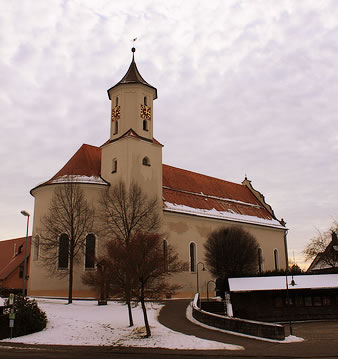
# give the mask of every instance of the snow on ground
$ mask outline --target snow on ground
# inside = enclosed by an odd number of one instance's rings
[[[206,340],[172,331],[159,323],[157,318],[161,305],[157,303],[148,303],[148,316],[153,336],[149,338],[142,338],[145,334],[142,311],[140,306],[133,308],[134,327],[129,328],[127,306],[116,302],[110,302],[105,306],[98,306],[96,301],[74,301],[68,306],[66,300],[48,299],[37,299],[40,308],[46,312],[48,319],[47,328],[43,331],[17,338],[3,340],[4,342],[34,344],[79,345],[100,345],[175,349],[226,350],[239,350],[243,347]]]

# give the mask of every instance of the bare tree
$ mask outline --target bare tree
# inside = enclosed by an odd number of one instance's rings
[[[57,185],[50,203],[48,214],[43,217],[41,221],[41,227],[38,229],[40,237],[41,253],[41,260],[50,272],[61,278],[68,276],[68,303],[72,303],[73,279],[73,268],[74,264],[82,254],[87,234],[93,231],[94,215],[94,209],[88,204],[78,183],[72,181],[72,176],[66,178],[64,182]]]
[[[318,256],[318,260],[323,263],[326,267],[332,268],[336,267],[338,263],[338,242],[337,238],[338,226],[338,222],[334,221],[328,230],[322,233],[317,229],[317,235],[311,239],[306,247],[303,252],[305,256],[305,261],[312,260]]]
[[[206,253],[205,254],[205,259],[209,269],[215,278],[226,278],[232,276],[245,275],[257,272],[258,264],[258,257],[257,255],[259,246],[257,240],[248,232],[236,226],[221,228],[212,232],[204,245]]]
[[[101,232],[105,238],[115,241],[126,248],[129,244],[131,237],[140,232],[149,233],[156,232],[160,227],[160,210],[158,201],[156,197],[150,198],[145,195],[137,184],[133,183],[127,188],[123,182],[119,182],[118,184],[108,189],[103,195],[100,202],[100,208],[98,216],[98,220]],[[122,274],[120,279],[124,281],[124,297],[128,306],[129,322],[130,326],[133,326],[133,321],[131,307],[131,289],[132,285],[129,273],[130,272],[126,271],[123,278]]]
[[[178,260],[178,256],[173,247],[169,245],[164,241],[162,236],[156,233],[149,233],[140,232],[130,237],[127,246],[120,241],[111,241],[107,243],[107,254],[106,258],[110,263],[109,268],[112,287],[115,294],[125,294],[125,287],[129,285],[130,297],[141,303],[146,331],[146,337],[151,336],[151,331],[148,320],[145,300],[150,299],[154,300],[165,296],[169,297],[175,293],[180,287],[177,285],[171,284],[168,280],[171,274],[186,270],[186,264]]]

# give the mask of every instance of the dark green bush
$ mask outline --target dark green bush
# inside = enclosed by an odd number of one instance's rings
[[[0,287],[0,297],[7,298],[9,297],[10,293],[14,293],[16,295],[21,295],[22,293],[22,289],[14,288],[10,288]]]
[[[39,331],[43,330],[46,326],[47,322],[47,318],[45,313],[39,308],[35,300],[31,300],[25,297],[19,296],[17,295],[13,306],[15,314],[15,322],[12,334],[14,338],[15,337],[21,336],[33,333]],[[0,337],[5,338],[10,337],[9,318],[9,307],[5,314],[1,317],[0,315]],[[3,328],[4,325],[6,329]]]

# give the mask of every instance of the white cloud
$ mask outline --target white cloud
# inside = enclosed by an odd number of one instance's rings
[[[155,106],[155,137],[164,144],[164,162],[237,182],[241,182],[246,172],[257,189],[262,191],[279,216],[285,218],[290,228],[289,248],[299,254],[307,239],[314,234],[314,226],[324,230],[337,214],[335,184],[338,172],[335,162],[338,154],[336,117],[338,112],[338,64],[338,7],[336,1],[294,0],[276,1],[262,0],[240,1],[111,1],[49,1],[27,0],[0,3],[0,112],[1,130],[0,153],[2,166],[1,179],[1,222],[0,239],[20,235],[25,231],[19,211],[24,207],[33,211],[33,199],[27,192],[37,183],[47,179],[59,170],[82,143],[99,145],[107,139],[109,128],[109,102],[105,90],[121,79],[130,64],[132,39],[136,37],[136,60],[143,77],[158,89],[159,97]]]

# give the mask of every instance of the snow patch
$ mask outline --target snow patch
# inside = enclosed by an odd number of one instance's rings
[[[214,208],[210,210],[206,209],[200,209],[168,202],[164,202],[165,206],[164,210],[169,211],[181,213],[191,214],[199,216],[214,218],[233,220],[240,222],[250,223],[279,228],[285,229],[285,227],[280,224],[277,220],[273,219],[266,219],[254,216],[244,215],[236,213],[232,211],[218,211]]]
[[[101,184],[107,184],[101,177],[97,176],[74,175],[73,175],[64,175],[66,176],[61,176],[49,182],[52,183],[64,183],[73,182],[82,183]]]
[[[78,345],[99,345],[112,346],[181,349],[214,350],[235,350],[237,346],[202,339],[173,331],[160,324],[157,319],[159,311],[163,305],[156,303],[148,303],[148,317],[153,335],[149,338],[144,338],[144,327],[142,310],[139,306],[133,309],[133,314],[135,326],[131,328],[128,325],[128,317],[127,306],[116,302],[110,302],[105,306],[98,306],[96,301],[75,301],[67,306],[67,300],[47,299],[37,299],[39,307],[47,313],[48,323],[46,329],[40,332],[16,338],[2,340],[2,342],[33,344]]]
[[[184,190],[172,188],[167,186],[163,186],[163,188],[177,192],[180,192],[190,194],[192,195],[205,197],[206,201],[208,198],[217,200],[230,202],[238,204],[240,204],[253,207],[256,208],[263,208],[263,207],[257,204],[255,204],[238,200],[236,200],[229,198],[215,196],[207,194],[205,194],[202,192],[198,193]]]

